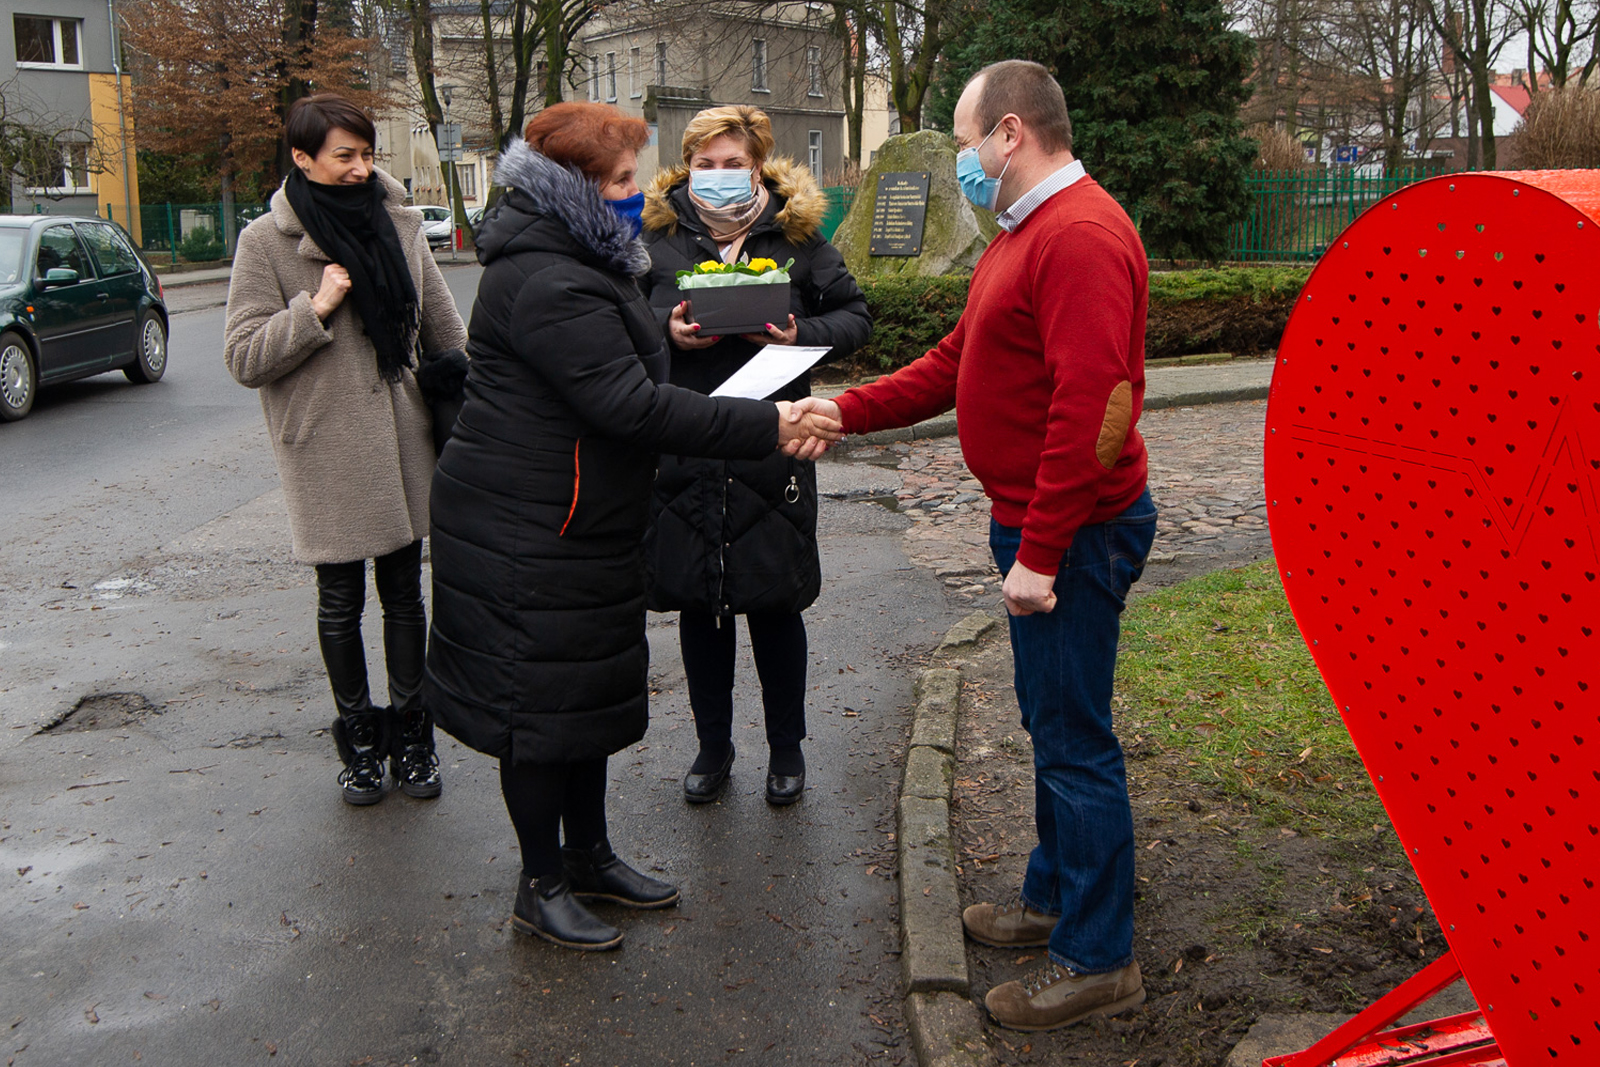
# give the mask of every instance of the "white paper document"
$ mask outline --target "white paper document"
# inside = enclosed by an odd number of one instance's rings
[[[815,347],[767,345],[709,395],[760,399],[765,398],[803,373],[829,352],[832,347]]]

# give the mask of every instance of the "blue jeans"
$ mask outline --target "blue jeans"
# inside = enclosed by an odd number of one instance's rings
[[[1051,960],[1080,974],[1118,970],[1133,960],[1134,840],[1123,753],[1112,727],[1111,700],[1122,612],[1128,590],[1141,574],[1155,535],[1156,510],[1148,491],[1120,515],[1104,523],[1081,527],[1061,562],[1054,588],[1057,604],[1051,613],[1009,617],[1017,700],[1034,748],[1036,824],[1039,842],[1030,855],[1021,895],[1029,909],[1060,918],[1048,942]],[[1021,542],[1021,530],[991,521],[990,545],[1002,575],[1010,570]]]

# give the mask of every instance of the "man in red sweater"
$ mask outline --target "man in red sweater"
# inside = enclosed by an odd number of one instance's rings
[[[1070,120],[1060,87],[1042,66],[1008,60],[981,70],[966,86],[954,114],[958,180],[969,200],[998,214],[1001,229],[973,271],[966,310],[953,331],[917,362],[828,402],[812,398],[795,406],[841,419],[848,434],[911,424],[955,406],[964,457],[992,501],[991,546],[1004,579],[1019,705],[1035,748],[1037,846],[1032,852],[1020,896],[1010,904],[973,904],[962,917],[969,936],[988,945],[1049,948],[1044,968],[990,990],[985,1003],[1000,1025],[1027,1030],[1049,1029],[1136,1006],[1146,997],[1132,949],[1134,868],[1133,827],[1122,752],[1113,729],[1110,706],[1121,609],[1153,543],[1156,512],[1147,490],[1147,452],[1136,427],[1145,388],[1143,365],[1149,271],[1141,242],[1127,215],[1072,156]]]

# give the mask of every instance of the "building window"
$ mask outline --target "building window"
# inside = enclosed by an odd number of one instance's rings
[[[808,132],[808,159],[809,167],[815,179],[820,183],[822,179],[822,131],[812,130]]]
[[[753,71],[752,90],[758,92],[769,92],[768,77],[768,61],[767,40],[758,38],[753,40]]]
[[[35,166],[39,169],[30,171],[34,180],[45,184],[29,187],[29,195],[54,195],[92,192],[89,177],[90,144],[86,142],[64,144],[59,149],[59,170],[50,165],[48,158]]]
[[[455,172],[457,185],[463,200],[476,199],[478,195],[477,168],[471,165],[456,165]]]
[[[590,79],[588,100],[597,102],[600,98],[600,60],[598,56],[589,57]]]
[[[808,96],[819,97],[824,96],[821,51],[819,46],[808,46],[807,54]]]
[[[628,70],[630,94],[631,99],[638,99],[642,94],[640,86],[640,75],[642,67],[642,49],[638,47],[631,47],[629,54],[629,61]]]
[[[657,41],[655,48],[656,86],[666,86],[668,82],[667,53],[667,44],[663,41]]]
[[[36,67],[42,66],[81,69],[81,22],[77,20],[18,14],[14,16],[14,30],[17,65]]]
[[[606,57],[606,75],[607,101],[613,103],[617,100],[618,94],[617,62],[615,52],[607,52]]]
[[[536,94],[542,101],[547,85],[549,69],[547,61],[543,59],[539,59],[536,64],[535,73]]]

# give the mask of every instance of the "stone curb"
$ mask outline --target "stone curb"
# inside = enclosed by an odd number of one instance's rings
[[[967,997],[951,993],[912,993],[906,999],[906,1015],[914,1049],[921,1067],[989,1067],[996,1062],[985,1041],[983,1026],[977,1010]]]
[[[920,1067],[990,1067],[997,1062],[989,1048],[979,1010],[971,1001],[949,810],[955,772],[955,745],[960,689],[959,670],[935,666],[920,673],[913,688],[916,700],[911,738],[897,804],[902,950],[906,1018]],[[974,645],[998,620],[976,611],[950,629],[935,655]]]

